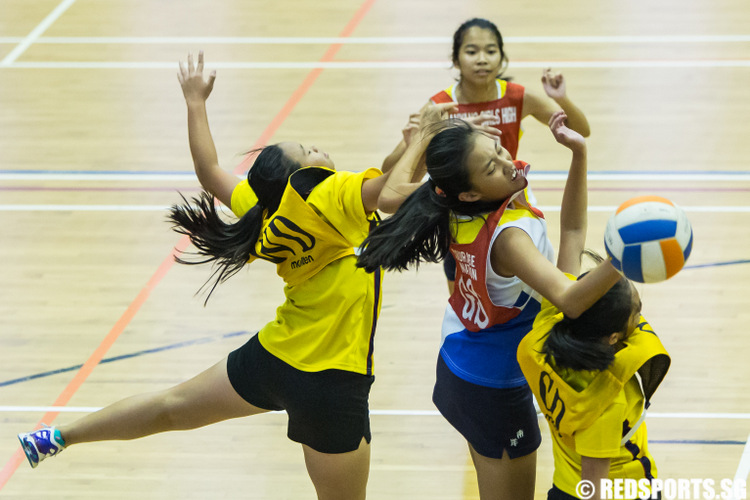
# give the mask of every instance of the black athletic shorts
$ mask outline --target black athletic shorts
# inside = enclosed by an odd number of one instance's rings
[[[446,364],[441,355],[438,355],[437,378],[433,394],[433,401],[440,412],[456,430],[460,432],[477,452],[485,457],[501,459],[505,450],[511,459],[528,455],[536,450],[541,444],[541,435],[536,411],[533,404],[533,395],[528,385],[505,389],[486,387],[471,383],[456,376]]]
[[[456,263],[455,259],[449,251],[443,261],[443,267],[445,275],[448,281],[455,281],[456,269]]]
[[[326,453],[342,453],[357,450],[363,437],[369,443],[371,439],[368,399],[374,377],[347,371],[334,369],[317,372],[307,372],[296,369],[269,353],[254,335],[245,345],[229,354],[227,368],[229,379],[236,392],[252,405],[269,410],[286,410],[288,417],[288,437],[292,440],[306,445],[319,452]]]
[[[579,500],[578,497],[570,495],[571,494],[566,493],[558,488],[554,485],[548,492],[547,500]],[[661,500],[662,498],[661,492],[658,492],[656,500]]]

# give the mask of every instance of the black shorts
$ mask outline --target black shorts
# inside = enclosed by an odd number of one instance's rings
[[[550,488],[552,489],[548,490],[547,500],[578,500],[577,497],[571,495],[561,490],[554,485]]]
[[[307,372],[296,369],[269,353],[261,344],[256,334],[243,346],[229,354],[227,365],[229,380],[239,395],[252,405],[269,410],[285,410],[288,414],[288,437],[292,440],[306,445],[319,452],[326,453],[342,453],[357,450],[363,437],[369,443],[371,439],[368,399],[374,377],[346,371],[333,369],[316,372]]]
[[[578,497],[570,495],[571,494],[566,493],[558,488],[553,484],[553,486],[548,492],[547,500],[579,500]],[[661,492],[658,492],[656,500],[661,500],[662,498]]]
[[[448,281],[455,281],[456,269],[456,262],[454,256],[449,252],[446,256],[443,261],[443,267],[445,275]]]
[[[455,429],[460,432],[477,452],[485,457],[501,459],[505,450],[511,459],[525,456],[535,451],[541,445],[541,434],[530,388],[526,385],[519,387],[503,389],[482,386],[463,380],[454,374],[439,354],[437,365],[437,379],[433,394],[433,402],[441,413]]]

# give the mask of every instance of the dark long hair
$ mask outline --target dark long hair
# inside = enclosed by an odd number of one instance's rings
[[[451,120],[441,124],[443,129],[431,140],[426,150],[425,160],[430,178],[404,201],[395,214],[373,229],[363,243],[364,248],[358,259],[358,266],[372,272],[380,267],[390,270],[404,271],[413,263],[416,267],[422,262],[439,262],[447,255],[451,241],[450,226],[453,214],[473,216],[487,213],[499,208],[504,200],[496,202],[464,202],[458,199],[459,194],[472,189],[466,159],[474,146],[476,131],[468,124],[460,120]],[[436,187],[442,190],[441,194],[436,193]]]
[[[500,65],[500,72],[495,76],[499,79],[507,68],[509,60],[504,51],[504,47],[502,35],[496,25],[492,22],[483,18],[473,18],[463,22],[455,32],[453,36],[452,57],[452,61],[454,65],[458,66],[459,54],[466,33],[470,28],[475,27],[491,31],[496,38],[499,52],[501,56]]]
[[[192,199],[193,206],[181,194],[184,204],[172,206],[167,219],[173,223],[173,230],[188,237],[197,250],[193,255],[200,256],[194,259],[187,260],[179,256],[174,257],[177,262],[190,265],[214,263],[214,270],[199,292],[211,282],[213,283],[206,297],[206,302],[218,284],[222,283],[237,273],[253,255],[254,247],[260,235],[265,214],[270,215],[277,210],[290,175],[300,168],[299,164],[287,157],[278,145],[272,145],[249,153],[260,152],[248,174],[248,181],[259,202],[235,222],[225,222],[219,214],[214,196],[204,191],[199,196]]]
[[[630,282],[624,276],[596,302],[576,319],[565,317],[551,329],[543,347],[547,362],[561,368],[568,368],[574,370],[604,370],[614,361],[615,347],[603,341],[614,332],[626,332],[630,316],[633,312],[632,291]]]

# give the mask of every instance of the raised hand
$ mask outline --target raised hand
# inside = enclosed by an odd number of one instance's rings
[[[564,77],[560,72],[553,72],[551,68],[547,68],[543,70],[542,79],[543,88],[548,96],[553,99],[561,99],[566,97],[566,89]]]
[[[549,127],[558,143],[574,151],[579,151],[586,148],[585,140],[581,134],[567,127],[566,123],[567,115],[562,111],[558,111],[552,115],[549,121]]]
[[[412,143],[413,138],[417,136],[419,131],[420,125],[420,113],[412,113],[409,117],[407,124],[402,130],[403,138],[405,143],[407,147]]]
[[[451,112],[457,112],[458,108],[458,104],[452,102],[450,103],[443,103],[427,106],[421,111],[419,119],[419,126],[420,134],[423,139],[430,138],[440,131],[439,123],[449,118]]]
[[[476,130],[494,138],[498,140],[502,137],[502,132],[498,129],[488,124],[488,117],[481,114],[464,120],[471,125]]]
[[[180,61],[179,68],[178,79],[182,88],[185,99],[188,104],[195,102],[205,102],[212,90],[216,76],[215,70],[211,72],[207,80],[204,80],[203,74],[204,64],[204,58],[203,51],[199,51],[197,66],[194,66],[193,58],[192,54],[188,54],[187,65]]]

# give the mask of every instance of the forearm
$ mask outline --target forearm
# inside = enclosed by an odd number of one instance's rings
[[[559,299],[559,304],[554,304],[568,316],[574,319],[578,317],[598,300],[615,284],[622,278],[618,271],[613,267],[609,260],[606,260],[597,266],[582,278],[570,284]]]
[[[582,481],[590,481],[593,485],[593,496],[589,497],[592,500],[601,500],[601,480],[609,477],[610,459],[608,458],[595,458],[582,456],[582,470],[581,477]]]
[[[569,231],[579,232],[583,231],[585,233],[587,226],[587,192],[587,150],[585,145],[577,150],[573,150],[571,162],[563,195],[561,206],[560,224],[562,233]]]
[[[567,123],[568,127],[586,137],[590,136],[590,128],[589,123],[584,113],[567,97],[557,98],[555,100],[567,116]]]
[[[200,182],[209,192],[213,192],[211,185],[213,170],[218,167],[218,159],[216,149],[210,131],[206,109],[204,101],[199,103],[188,103],[188,132],[190,148],[196,174]]]
[[[378,202],[378,208],[387,213],[394,213],[407,197],[417,189],[422,183],[412,181],[423,154],[429,141],[427,138],[423,139],[415,138],[405,150],[392,169],[384,186],[380,194]]]
[[[402,140],[396,147],[384,160],[381,167],[381,171],[384,173],[391,171],[398,161],[403,155],[407,148],[405,141]]]

